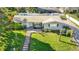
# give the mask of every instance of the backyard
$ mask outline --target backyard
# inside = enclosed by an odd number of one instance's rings
[[[31,37],[30,49],[31,51],[73,51],[73,50],[78,50],[78,49],[75,43],[71,41],[72,38],[68,37],[62,35],[61,38],[60,38],[60,35],[57,34],[55,33],[52,33],[53,32],[45,33],[44,31],[43,33],[33,33]],[[60,38],[60,39],[59,38]]]

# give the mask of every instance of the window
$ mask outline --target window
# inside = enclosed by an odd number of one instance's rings
[[[50,27],[57,27],[57,24],[50,24]]]

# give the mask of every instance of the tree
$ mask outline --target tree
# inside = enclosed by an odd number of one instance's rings
[[[17,9],[17,13],[26,13],[26,11],[27,11],[25,7],[17,7],[19,8],[15,8]]]
[[[3,16],[3,17],[8,19],[8,21],[10,21],[14,18],[13,17],[16,13],[16,11],[13,11],[6,7],[4,8],[0,8],[0,11]]]
[[[37,8],[38,7],[28,7],[27,10],[27,12],[32,13],[38,13],[39,12]]]

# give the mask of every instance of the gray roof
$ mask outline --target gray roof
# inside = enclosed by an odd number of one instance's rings
[[[62,22],[62,21],[59,16],[21,16],[17,15],[13,17],[21,20],[27,19],[25,20],[28,22],[40,22],[44,23],[53,22]]]

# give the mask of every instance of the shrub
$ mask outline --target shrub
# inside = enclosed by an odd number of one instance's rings
[[[77,13],[77,10],[72,10],[74,11],[70,11],[70,14],[74,14]]]
[[[60,17],[62,20],[66,20],[67,19],[65,15],[64,16],[60,16]]]
[[[70,30],[71,29],[67,26],[63,26],[64,29]]]
[[[44,32],[48,31],[46,29],[42,29],[43,33]]]
[[[53,30],[49,29],[46,31],[50,32]]]
[[[69,10],[65,10],[64,13],[66,14],[71,12]]]
[[[22,24],[18,23],[12,23],[10,27],[12,28],[10,29],[14,29],[19,30],[24,28],[24,26]]]
[[[47,32],[52,32],[52,30],[50,29],[42,29],[42,31]]]
[[[73,31],[72,30],[68,30],[66,34],[66,36],[71,37],[73,33]]]
[[[76,13],[77,11],[78,10],[73,10],[73,13]]]
[[[79,13],[78,13],[76,15],[79,19]]]
[[[53,34],[54,33],[60,34],[60,30],[52,30]]]
[[[70,31],[67,31],[66,36],[70,37]]]

